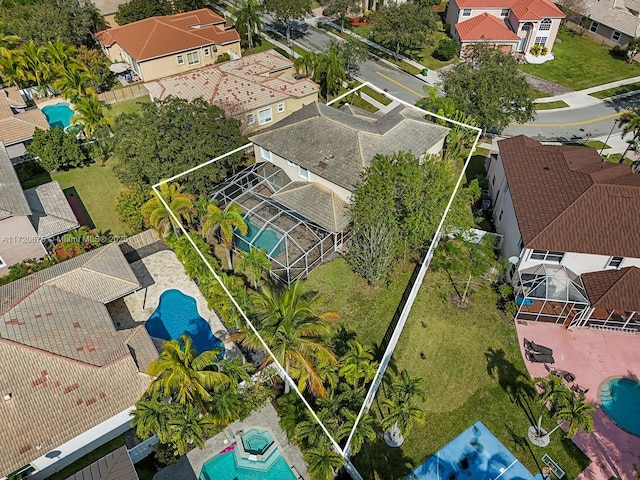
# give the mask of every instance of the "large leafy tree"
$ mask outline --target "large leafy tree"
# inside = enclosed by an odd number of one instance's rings
[[[169,212],[157,196],[154,196],[142,206],[141,211],[144,217],[146,223],[154,227],[162,237],[166,237],[172,229],[174,234],[178,236],[179,227]],[[193,195],[182,191],[180,185],[173,183],[162,183],[159,188],[159,194],[169,207],[174,214],[180,219],[184,219],[187,223],[191,221],[191,217],[194,211],[193,203],[194,199]]]
[[[126,158],[127,162],[119,162],[114,168],[116,175],[126,185],[137,183],[150,186],[164,178],[170,177],[237,148],[242,145],[239,120],[225,117],[224,112],[219,107],[210,105],[200,98],[191,102],[173,97],[157,103],[141,104],[139,109],[134,113],[118,115],[115,120],[113,127],[114,154],[119,158]],[[226,178],[231,171],[242,164],[242,153],[237,153],[206,167],[190,173],[188,177],[188,191],[196,195],[209,193],[211,186]]]
[[[249,49],[253,49],[254,43],[253,38],[260,33],[262,26],[261,14],[263,13],[263,7],[258,0],[239,0],[236,4],[236,28],[244,43],[244,39],[246,36],[246,44]]]
[[[226,251],[228,270],[233,270],[231,251],[233,247],[233,233],[235,228],[243,235],[247,235],[248,227],[243,217],[243,211],[241,206],[236,203],[230,203],[222,210],[216,203],[212,202],[207,207],[207,212],[204,217],[203,230],[203,235],[208,236],[219,232],[222,243]]]
[[[524,123],[535,118],[535,110],[529,86],[520,71],[514,57],[489,46],[477,43],[467,61],[460,63],[444,74],[444,89],[446,96],[454,101],[457,110],[473,117],[481,128],[498,134],[512,122]]]
[[[123,25],[151,17],[158,16],[168,15],[172,13],[173,9],[171,1],[167,0],[130,0],[119,5],[114,17],[116,22],[120,25]]]
[[[324,14],[329,16],[338,14],[341,24],[341,29],[344,33],[344,23],[347,17],[351,14],[359,13],[362,9],[362,2],[359,0],[322,0],[321,4],[324,8]]]
[[[331,40],[329,51],[335,44],[336,53],[343,59],[345,71],[350,75],[357,73],[361,64],[367,60],[369,56],[368,46],[363,42],[352,36],[348,36],[344,41]]]
[[[48,130],[35,129],[32,142],[27,147],[27,151],[37,159],[44,169],[51,171],[71,168],[83,165],[88,160],[75,137],[67,134],[60,127]]]
[[[119,192],[116,201],[115,212],[119,215],[119,219],[129,227],[131,235],[142,232],[145,226],[144,221],[144,216],[141,211],[142,206],[151,198],[151,191],[148,189],[139,185],[133,185]]]
[[[437,23],[435,15],[428,8],[424,8],[414,2],[390,3],[377,11],[376,18],[372,32],[373,39],[393,49],[397,58],[399,58],[401,51],[420,47],[428,34],[436,28]]]
[[[318,298],[318,294],[312,295],[304,292],[300,283],[296,282],[283,289],[276,287],[265,286],[260,293],[255,295],[255,316],[254,325],[280,364],[293,379],[303,378],[312,395],[321,396],[326,395],[326,389],[318,372],[319,366],[323,364],[336,364],[336,357],[332,350],[322,338],[330,332],[329,322],[338,318],[337,312],[331,311],[320,313],[315,312],[314,304]],[[238,341],[249,348],[266,351],[259,339],[248,326],[243,326],[241,331],[231,336],[231,340]],[[274,360],[267,354],[262,365],[263,370]],[[290,389],[289,383],[285,381],[285,393],[289,393]]]
[[[109,59],[99,50],[95,49],[91,49],[81,45],[74,59],[79,63],[84,65],[93,78],[97,79],[96,83],[89,85],[98,92],[108,90],[117,83],[117,79],[109,69],[110,63]]]
[[[291,23],[294,20],[302,19],[311,14],[312,6],[311,0],[264,0],[263,4],[265,11],[269,12],[279,21],[285,24],[286,28],[286,39],[288,45],[291,41]]]

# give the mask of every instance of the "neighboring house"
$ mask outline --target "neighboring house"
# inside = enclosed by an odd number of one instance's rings
[[[291,61],[273,50],[263,52],[215,65],[202,68],[196,71],[164,78],[150,82],[145,85],[153,100],[163,100],[171,96],[191,100],[201,98],[224,109],[226,114],[241,119],[244,125],[250,129],[257,129],[271,125],[303,107],[318,100],[318,85],[309,78],[301,78],[296,75]]]
[[[28,108],[17,87],[8,87],[0,90],[0,140],[4,145],[10,158],[16,163],[27,154],[25,146],[31,141],[36,128],[44,130],[49,130],[49,125],[45,116],[41,110],[37,108]]]
[[[621,45],[627,45],[630,40],[640,36],[640,0],[585,0],[584,12],[578,12],[586,16],[584,34],[601,42],[608,46]]]
[[[132,328],[116,327],[107,308],[108,304],[139,289],[140,285],[118,245],[110,244],[0,287],[0,392],[0,422],[3,434],[0,438],[0,477],[19,470],[35,473],[33,478],[45,478],[57,469],[55,463],[78,451],[97,446],[130,428],[130,411],[152,380],[145,373],[148,365],[159,355],[143,324]]]
[[[73,475],[65,480],[140,480],[127,450],[126,446],[123,446],[110,453]]]
[[[240,40],[238,32],[231,26],[225,23],[225,19],[207,8],[173,15],[153,17],[98,32],[96,37],[104,53],[114,62],[125,62],[144,82],[196,69],[214,63],[226,53],[233,59],[241,57]]]
[[[544,145],[523,135],[498,141],[499,154],[490,160],[488,174],[496,231],[504,236],[502,254],[512,263],[508,276],[513,283],[518,307],[517,320],[554,322],[570,327],[581,326],[636,333],[640,328],[640,208],[640,175],[633,175],[628,165],[603,163],[595,149],[579,146],[558,146]]]
[[[0,141],[0,276],[6,275],[10,266],[32,258],[38,259],[44,257],[48,252],[45,246],[49,246],[51,239],[80,226],[62,190],[57,182],[51,182],[23,191],[20,182],[4,147]]]
[[[371,113],[346,105],[338,109],[316,102],[305,106],[267,130],[250,137],[254,145],[256,163],[220,185],[212,195],[222,206],[234,201],[244,209],[250,232],[244,236],[234,233],[236,246],[247,251],[251,245],[264,249],[272,261],[272,273],[275,278],[287,284],[305,276],[319,264],[335,256],[348,236],[349,218],[347,208],[351,195],[359,181],[362,170],[368,167],[376,153],[391,154],[401,150],[420,156],[426,153],[436,154],[441,151],[448,129],[426,121],[424,112],[414,107],[399,106],[386,113]]]
[[[559,8],[550,0],[450,0],[447,4],[446,21],[451,27],[452,37],[461,44],[460,57],[468,56],[475,43],[486,43],[497,47],[505,53],[528,53],[534,45],[541,45],[551,52],[561,21],[565,16]]]

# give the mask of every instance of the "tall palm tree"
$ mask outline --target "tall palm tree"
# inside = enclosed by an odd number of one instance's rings
[[[349,342],[351,348],[345,356],[341,358],[342,367],[339,370],[339,375],[344,377],[350,383],[355,387],[359,386],[359,382],[362,378],[366,384],[371,378],[367,379],[371,372],[371,366],[376,365],[373,370],[374,376],[377,365],[373,360],[373,355],[371,347],[362,345],[360,342],[354,340]]]
[[[190,445],[194,445],[198,448],[203,449],[206,440],[216,431],[216,426],[212,417],[208,415],[203,415],[201,411],[192,404],[188,403],[184,404],[171,404],[170,415],[167,423],[169,432],[169,437],[176,449],[177,455],[183,455],[187,453]]]
[[[180,404],[193,403],[203,412],[207,410],[206,405],[212,398],[210,390],[216,386],[229,384],[231,379],[217,368],[219,351],[215,350],[206,351],[198,354],[193,346],[191,338],[184,333],[179,340],[170,340],[164,343],[160,357],[149,365],[148,370],[149,375],[155,377],[148,389],[149,394],[157,393],[165,396],[169,396],[176,402]]]
[[[135,428],[137,436],[141,439],[145,439],[153,435],[157,435],[160,443],[169,443],[169,432],[168,421],[170,404],[159,399],[156,394],[147,399],[142,399],[136,402],[135,409],[131,414],[132,416],[131,424]]]
[[[325,437],[316,447],[306,450],[304,456],[309,466],[308,471],[312,480],[331,480],[335,478],[337,470],[341,468],[344,461],[341,455],[335,452]]]
[[[550,375],[547,377],[534,379],[532,383],[539,386],[541,390],[539,398],[540,408],[540,412],[535,426],[536,434],[543,437],[546,433],[542,427],[542,423],[543,417],[549,406],[562,405],[566,404],[569,397],[574,395],[564,384],[561,377],[556,375]]]
[[[423,377],[412,377],[406,369],[403,369],[400,373],[400,379],[392,384],[391,388],[393,393],[392,395],[402,401],[405,400],[409,400],[417,397],[424,401],[426,398],[426,392],[422,389],[420,385],[423,381]]]
[[[74,46],[66,43],[57,38],[54,42],[50,41],[43,47],[46,57],[52,65],[60,71],[65,71],[69,66],[80,67],[82,66],[77,62],[75,58],[79,50]],[[86,66],[82,65],[86,69]]]
[[[618,126],[622,128],[622,139],[629,133],[633,133],[633,137],[621,157],[618,163],[623,163],[625,156],[633,147],[636,141],[640,136],[640,115],[634,111],[625,113],[618,118]]]
[[[176,183],[164,183],[160,185],[159,192],[161,197],[167,204],[171,210],[179,219],[184,219],[189,223],[194,209],[193,204],[195,196],[181,191],[180,185]],[[178,226],[157,196],[154,196],[142,206],[141,211],[147,223],[155,228],[162,238],[166,237],[172,228],[175,235],[178,236]]]
[[[16,35],[8,34],[4,32],[4,23],[0,21],[0,57],[5,57],[12,53],[17,46],[20,42],[20,37]]]
[[[208,307],[218,313],[226,326],[230,327],[234,325],[237,329],[244,322],[241,314],[229,296],[222,287],[221,283],[224,285],[245,313],[249,315],[251,311],[252,304],[247,292],[244,282],[241,278],[221,272],[218,275],[220,282],[211,277],[201,288],[207,301]]]
[[[269,271],[273,267],[265,250],[252,246],[251,246],[249,252],[242,252],[240,255],[241,258],[238,267],[242,271],[248,272],[253,280],[254,289],[258,289],[258,281],[263,275],[265,271]]]
[[[425,422],[425,412],[413,404],[412,399],[402,399],[394,397],[389,399],[385,399],[382,403],[386,407],[387,411],[382,419],[381,424],[383,428],[388,429],[385,433],[385,441],[389,446],[398,447],[405,441],[403,435],[409,433],[412,429],[415,423],[422,424]]]
[[[315,70],[318,62],[318,56],[316,53],[304,50],[300,55],[300,56],[294,59],[294,68],[298,74],[304,70],[304,74],[307,78],[313,76]]]
[[[321,85],[325,98],[329,101],[331,94],[339,90],[341,84],[346,78],[346,74],[343,57],[338,53],[337,46],[332,45],[327,53],[319,55],[314,75]]]
[[[19,88],[28,81],[28,74],[23,56],[18,52],[14,51],[10,51],[4,56],[0,56],[0,73],[9,84],[13,84]]]
[[[588,434],[593,430],[594,424],[592,415],[595,411],[595,407],[587,402],[583,394],[577,395],[571,395],[568,402],[562,406],[556,415],[556,417],[564,422],[567,422],[569,427],[567,433],[567,437],[573,437],[581,430]],[[551,434],[557,427],[548,433]]]
[[[41,92],[45,92],[49,81],[52,77],[52,66],[47,62],[46,53],[42,46],[36,46],[33,39],[23,46],[21,51],[24,62],[24,67],[27,79],[35,83],[38,88]]]
[[[214,202],[207,204],[207,212],[204,217],[203,230],[203,234],[207,237],[219,231],[222,243],[226,250],[227,261],[229,270],[233,269],[231,253],[233,245],[233,231],[235,227],[242,235],[246,235],[248,231],[248,227],[242,215],[243,211],[239,204],[232,202],[227,205],[223,210]]]
[[[221,388],[215,390],[212,394],[212,400],[209,405],[209,413],[217,425],[226,425],[238,419],[242,410],[243,399],[236,389],[228,388]]]
[[[262,28],[261,14],[263,13],[264,9],[260,2],[256,0],[239,0],[236,5],[236,27],[241,35],[246,34],[249,49],[253,49],[253,36],[258,34]]]
[[[97,77],[91,73],[78,67],[73,66],[62,70],[53,82],[54,89],[61,92],[65,99],[70,100],[73,104],[78,103],[79,99],[90,96],[95,95],[95,90],[90,86],[98,81]]]
[[[254,325],[280,364],[292,378],[299,378],[305,374],[306,384],[312,394],[322,397],[326,395],[326,390],[318,371],[319,364],[335,364],[337,360],[332,350],[322,338],[330,333],[329,322],[339,318],[337,312],[330,311],[317,314],[313,306],[319,295],[306,295],[297,281],[284,289],[265,286],[259,294],[253,295],[256,300],[254,308],[256,317]],[[245,328],[230,337],[232,341],[238,341],[250,348],[265,351],[264,347],[252,330]],[[263,370],[274,360],[267,354],[262,365]],[[285,394],[290,392],[289,382],[285,382]]]
[[[103,112],[101,103],[93,90],[87,89],[87,96],[78,98],[74,104],[75,113],[72,118],[72,122],[77,123],[83,126],[86,136],[91,139],[95,131],[100,127],[106,125],[111,125],[114,120],[110,117],[105,117]]]

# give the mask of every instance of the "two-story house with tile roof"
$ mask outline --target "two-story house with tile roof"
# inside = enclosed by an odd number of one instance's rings
[[[579,27],[583,34],[599,41],[608,46],[621,45],[627,45],[630,40],[640,36],[640,0],[585,0],[584,11],[578,12],[588,19],[585,23],[586,29]],[[556,2],[562,4],[561,0]]]
[[[561,21],[565,16],[559,8],[550,0],[451,0],[447,3],[446,22],[451,26],[451,36],[460,43],[460,57],[465,58],[476,43],[484,43],[495,46],[505,53],[528,53],[535,44],[545,47],[551,52]]]
[[[292,61],[273,50],[269,50],[231,61],[205,67],[193,72],[185,73],[160,79],[144,84],[152,99],[163,100],[171,96],[191,101],[196,98],[201,98],[222,108],[227,115],[240,119],[247,130],[253,131],[270,126],[306,105],[317,101],[319,86],[309,78],[301,78],[296,75]]]
[[[579,146],[543,145],[527,136],[520,136],[498,141],[499,154],[491,158],[488,169],[489,188],[494,207],[493,214],[497,232],[505,237],[501,252],[511,263],[509,276],[514,287],[518,311],[517,320],[554,322],[569,327],[587,327],[636,333],[640,328],[640,176],[633,174],[628,165],[604,163],[595,149]]]
[[[121,26],[110,28],[97,33],[96,38],[105,54],[114,62],[125,62],[144,82],[196,69],[214,63],[227,52],[232,59],[241,57],[240,38],[238,32],[221,17],[207,8],[173,15],[153,17]]]
[[[28,108],[17,87],[9,87],[0,90],[0,140],[4,145],[10,158],[16,163],[27,154],[26,150],[26,146],[32,139],[36,129],[48,130],[50,128],[44,113],[38,108]]]

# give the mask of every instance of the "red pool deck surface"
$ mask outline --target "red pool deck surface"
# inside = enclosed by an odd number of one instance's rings
[[[635,480],[635,471],[640,470],[640,438],[627,433],[615,425],[599,407],[599,391],[602,384],[612,377],[625,377],[640,379],[640,335],[634,335],[593,330],[583,328],[568,330],[560,325],[537,322],[529,322],[525,325],[516,323],[520,347],[524,359],[523,338],[553,349],[554,364],[550,366],[573,373],[576,378],[575,383],[590,390],[586,393],[586,399],[597,407],[594,416],[594,430],[589,434],[580,433],[573,440],[580,449],[593,461],[576,479],[581,480],[609,480],[612,476],[624,480]],[[525,359],[526,366],[532,378],[549,375],[543,364],[529,362]]]

